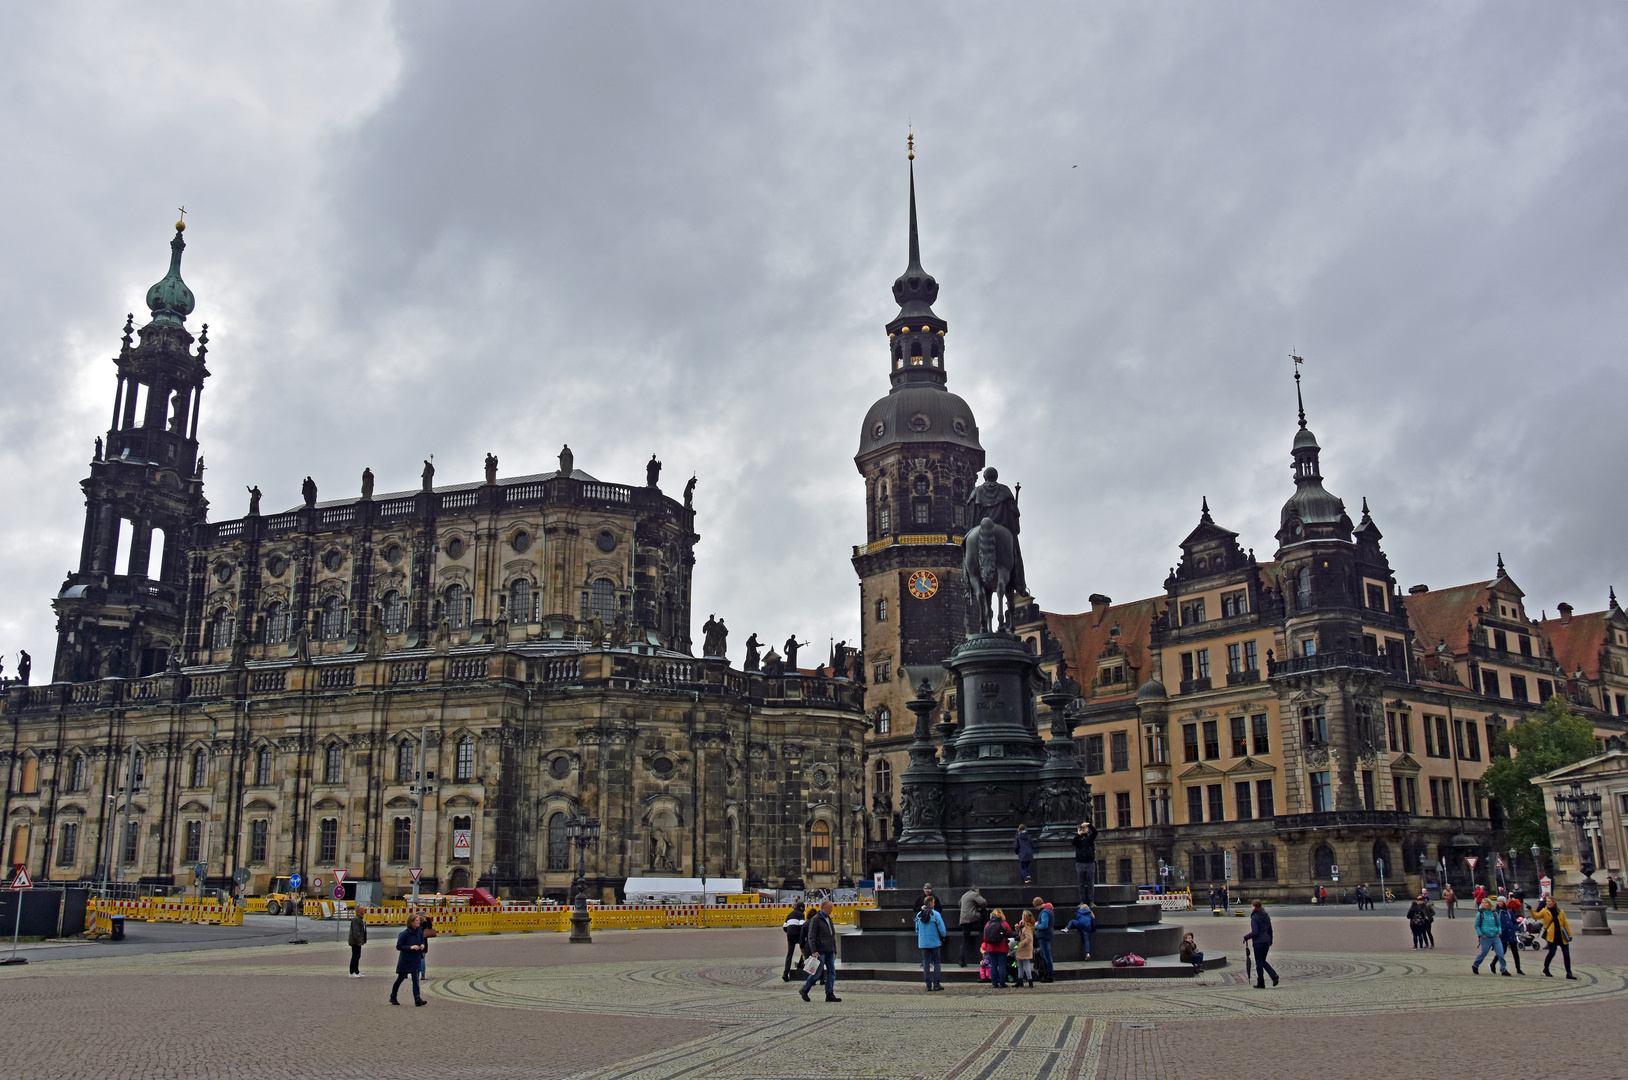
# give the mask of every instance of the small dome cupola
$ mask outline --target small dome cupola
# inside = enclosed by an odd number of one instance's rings
[[[1294,357],[1299,426],[1292,445],[1293,471],[1296,489],[1280,512],[1280,528],[1277,537],[1281,548],[1305,540],[1336,536],[1349,541],[1353,527],[1342,500],[1324,489],[1319,460],[1320,446],[1307,424],[1301,388],[1300,357]]]
[[[944,338],[948,325],[931,310],[939,292],[938,282],[921,265],[920,249],[913,167],[913,135],[908,142],[910,163],[909,198],[909,259],[907,267],[893,285],[893,297],[900,306],[899,314],[886,327],[890,341],[890,361],[891,381],[895,388],[912,383],[945,384],[944,357]]]
[[[185,246],[183,235],[186,226],[184,220],[175,222],[175,235],[170,244],[172,252],[170,264],[167,274],[147,291],[146,302],[152,314],[152,324],[181,327],[185,319],[195,309],[195,297],[181,277],[180,266]]]

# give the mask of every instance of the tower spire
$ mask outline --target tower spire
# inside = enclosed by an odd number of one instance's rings
[[[1294,364],[1294,380],[1296,384],[1297,401],[1298,409],[1299,428],[1306,429],[1307,424],[1301,388],[1301,376],[1300,367],[1304,362],[1303,358],[1294,354],[1290,354]]]
[[[907,138],[907,158],[909,162],[909,268],[921,271],[916,199],[913,168],[914,150],[913,132]]]

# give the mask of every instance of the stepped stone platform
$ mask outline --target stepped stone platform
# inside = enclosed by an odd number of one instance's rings
[[[1058,980],[1193,976],[1196,972],[1176,959],[1184,932],[1180,924],[1164,924],[1160,906],[1138,903],[1135,886],[1098,885],[1093,910],[1097,928],[1091,935],[1091,961],[1085,961],[1082,936],[1074,932],[1054,934],[1053,955]],[[878,893],[878,908],[858,911],[858,932],[840,935],[838,945],[842,978],[909,981],[920,978],[920,954],[913,925],[915,901],[919,893],[913,890],[884,890]],[[992,887],[979,889],[992,908],[1000,908],[1012,923],[1038,894],[1054,904],[1060,927],[1073,917],[1076,889]],[[951,936],[945,947],[944,982],[977,982],[976,964],[964,969],[954,965],[960,950],[960,933],[956,924],[961,888],[941,895]],[[1114,956],[1135,952],[1150,961],[1142,968],[1113,968],[1109,962]],[[1206,956],[1205,969],[1224,967],[1227,958],[1218,954]]]

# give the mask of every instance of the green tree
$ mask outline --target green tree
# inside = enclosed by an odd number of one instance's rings
[[[1598,754],[1592,723],[1572,712],[1563,698],[1556,694],[1528,719],[1499,734],[1496,747],[1501,751],[1513,749],[1514,757],[1496,756],[1482,779],[1490,796],[1497,799],[1503,810],[1509,842],[1522,850],[1534,844],[1547,848],[1551,846],[1543,790],[1532,782],[1533,778]]]

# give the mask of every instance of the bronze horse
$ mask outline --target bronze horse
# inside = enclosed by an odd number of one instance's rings
[[[1011,579],[1015,563],[1015,547],[1011,532],[987,516],[964,536],[964,559],[963,570],[969,597],[983,633],[990,633],[997,629],[1009,632],[1012,601]],[[995,603],[997,596],[1000,600],[998,623],[995,618]]]

